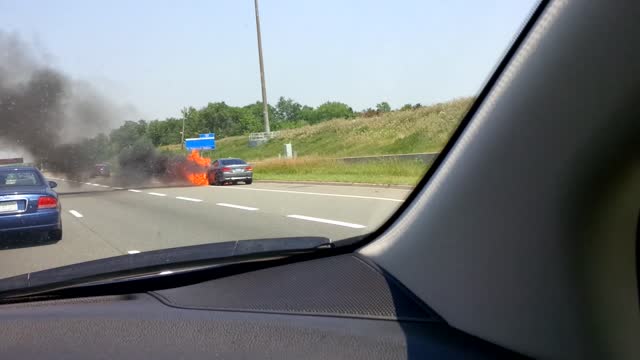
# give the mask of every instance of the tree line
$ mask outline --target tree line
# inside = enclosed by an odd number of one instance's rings
[[[180,118],[173,117],[162,120],[152,120],[126,121],[118,128],[113,130],[107,135],[101,134],[84,142],[85,147],[90,147],[95,161],[103,161],[121,153],[125,149],[142,142],[151,144],[155,147],[180,143],[183,120],[185,128],[185,138],[196,137],[202,133],[215,133],[218,139],[234,136],[264,131],[262,102],[257,102],[243,106],[232,106],[222,102],[210,103],[198,109],[191,106],[182,109]],[[294,128],[315,124],[332,119],[341,118],[369,117],[392,111],[391,106],[386,102],[378,103],[374,108],[370,108],[357,112],[345,103],[334,101],[326,102],[316,107],[303,105],[290,98],[280,97],[276,104],[268,106],[270,123],[272,131]],[[415,109],[422,106],[419,104],[406,104],[398,110]]]
[[[201,133],[215,133],[217,138],[222,138],[264,131],[263,110],[263,102],[258,102],[244,106],[232,106],[222,102],[215,102],[198,109],[190,106],[181,110],[182,118],[170,118],[162,120],[153,120],[147,124],[147,135],[155,146],[179,143],[181,138],[182,124],[184,118],[185,138],[194,137]],[[352,108],[342,102],[327,102],[315,108],[281,97],[275,105],[268,105],[270,128],[274,131],[314,124],[333,118],[352,118],[356,115]]]
[[[241,106],[232,106],[222,102],[210,103],[203,107],[198,109],[191,106],[182,109],[180,118],[173,117],[162,120],[153,120],[149,122],[142,120],[136,122],[128,121],[119,128],[112,131],[110,136],[116,144],[123,145],[130,144],[131,140],[140,136],[146,136],[156,146],[180,143],[183,120],[185,128],[185,138],[196,137],[202,133],[215,133],[218,139],[234,136],[264,131],[263,110],[262,102],[258,101],[252,104]],[[335,101],[328,101],[316,107],[303,105],[290,98],[280,97],[275,105],[268,104],[270,127],[272,131],[294,128],[316,124],[327,120],[341,118],[347,119],[359,116],[372,116],[392,110],[388,102],[382,102],[376,105],[375,109],[371,108],[356,113],[351,107],[344,103]],[[413,105],[407,104],[400,109],[415,108],[421,104]]]

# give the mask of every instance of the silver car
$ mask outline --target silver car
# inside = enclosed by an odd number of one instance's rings
[[[251,184],[253,180],[253,167],[242,160],[237,158],[226,158],[222,159],[218,159],[213,162],[207,174],[208,182],[211,185],[222,185],[226,183],[231,183],[236,184],[239,182],[243,182],[246,184]]]

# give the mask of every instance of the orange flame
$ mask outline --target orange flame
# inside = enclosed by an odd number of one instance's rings
[[[208,185],[207,170],[211,163],[211,159],[202,157],[196,150],[192,150],[190,154],[186,157],[187,161],[197,165],[201,168],[202,172],[189,172],[185,175],[188,180],[194,185]]]
[[[186,175],[188,180],[194,185],[200,185],[198,186],[204,185],[208,185],[208,180],[207,175],[205,172],[204,174],[200,173],[198,174],[188,174]]]

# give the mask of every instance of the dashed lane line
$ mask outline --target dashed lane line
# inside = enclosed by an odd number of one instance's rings
[[[345,222],[334,220],[319,218],[301,215],[287,215],[288,218],[293,218],[297,219],[329,224],[341,226],[358,229],[365,228],[366,226],[359,224]]]
[[[197,202],[201,202],[204,200],[192,198],[187,197],[177,196],[176,199],[184,200],[186,201]]]
[[[250,207],[225,203],[218,203],[215,205],[226,207],[240,209],[250,211],[255,211],[259,210],[258,208]]]
[[[77,218],[82,218],[83,216],[82,214],[75,210],[69,210],[69,213],[76,217]]]

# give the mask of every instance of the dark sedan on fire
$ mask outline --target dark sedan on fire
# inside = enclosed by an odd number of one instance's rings
[[[225,158],[216,160],[213,162],[207,174],[208,181],[210,185],[222,185],[226,183],[231,183],[236,184],[239,182],[243,182],[246,184],[251,184],[253,180],[253,168],[243,160],[236,158]]]
[[[0,235],[19,233],[38,233],[46,235],[50,241],[59,241],[62,237],[61,208],[57,193],[52,190],[57,184],[51,181],[46,181],[43,175],[35,167],[0,167]]]

